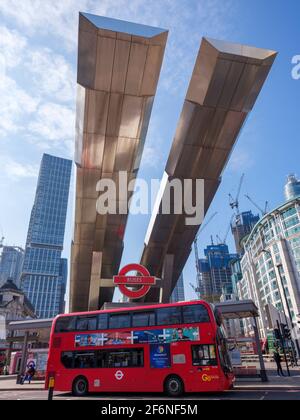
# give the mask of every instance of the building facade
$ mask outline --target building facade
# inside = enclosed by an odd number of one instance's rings
[[[200,272],[200,281],[199,288],[201,297],[211,301],[219,301],[222,295],[229,295],[233,294],[233,289],[231,277],[232,275],[231,264],[231,260],[235,260],[239,257],[235,254],[230,254],[227,244],[220,244],[218,245],[210,245],[204,250],[205,258],[199,260]]]
[[[242,242],[245,237],[250,234],[255,225],[257,224],[260,218],[258,215],[254,215],[251,211],[246,211],[248,212],[243,212],[237,215],[234,220],[232,224],[232,232],[235,241],[236,251],[239,254],[243,254],[243,247]]]
[[[63,248],[66,218],[68,202],[72,161],[45,154],[42,159],[34,204],[31,215],[29,226],[24,260],[21,278],[21,286],[34,307],[39,318],[51,318],[64,311],[64,296],[66,287],[67,269],[67,264],[61,257]]]
[[[260,311],[261,316],[259,321],[262,336],[266,337],[270,327],[266,313],[266,305],[272,305],[279,311],[283,311],[288,319],[291,316],[296,326],[297,316],[300,312],[300,198],[294,198],[263,217],[253,230],[245,243],[245,253],[241,261],[242,279],[237,284],[238,294],[241,299],[253,299]]]
[[[19,287],[19,282],[21,273],[24,256],[24,251],[21,247],[7,246],[3,246],[2,253],[0,257],[0,286],[7,282],[8,279],[12,279],[15,284]]]
[[[183,274],[182,273],[173,292],[170,299],[170,303],[180,302],[185,301],[185,297],[184,282]]]
[[[4,318],[7,325],[9,322],[16,321],[28,318],[35,318],[34,308],[31,303],[25,295],[23,291],[16,286],[12,279],[8,279],[3,286],[0,287],[0,315],[3,320]]]

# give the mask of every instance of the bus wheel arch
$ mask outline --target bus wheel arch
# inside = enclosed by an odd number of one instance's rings
[[[88,381],[86,377],[81,375],[82,376],[78,376],[73,380],[72,387],[72,394],[76,396],[82,397],[88,394],[89,389],[88,385]]]
[[[185,389],[184,382],[180,376],[175,374],[170,374],[165,378],[164,385],[164,391],[168,396],[173,397],[178,397],[182,396],[185,392]]]

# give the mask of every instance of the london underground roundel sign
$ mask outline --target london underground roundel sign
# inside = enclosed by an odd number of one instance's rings
[[[118,276],[114,276],[114,284],[118,286],[122,294],[126,296],[131,299],[139,299],[145,296],[150,290],[151,286],[156,285],[156,278],[150,275],[149,271],[143,266],[138,264],[129,264],[121,269]],[[137,272],[139,275],[132,276],[127,274],[133,271]],[[135,286],[139,287],[135,290],[132,290],[128,287],[132,287]]]

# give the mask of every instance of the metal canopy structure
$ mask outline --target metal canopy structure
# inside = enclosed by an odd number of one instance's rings
[[[26,320],[10,322],[7,328],[11,331],[34,331],[44,329],[51,329],[53,321],[53,319],[28,319]]]
[[[163,291],[153,289],[145,298],[148,302],[162,301],[167,302],[190,255],[192,244],[200,226],[186,226],[185,222],[186,214],[178,215],[174,214],[166,215],[161,214],[162,198],[167,192],[165,188],[166,180],[175,179],[203,179],[205,184],[204,211],[206,213],[221,182],[221,176],[245,121],[253,107],[276,57],[276,52],[204,38],[200,48],[167,164],[157,207],[157,212],[153,214],[145,241],[141,262],[157,278],[163,277]]]
[[[242,301],[231,301],[219,303],[215,304],[215,306],[221,313],[224,319],[237,319],[256,318],[260,317],[258,308],[252,300],[246,300]]]
[[[129,182],[136,178],[142,155],[168,34],[165,30],[82,13],[79,22],[78,81],[76,133],[76,159],[77,171],[75,229],[72,250],[70,303],[71,311],[80,311],[96,309],[112,299],[114,291],[112,278],[118,271],[123,250],[123,239],[127,221],[127,215],[110,215],[102,216],[96,213],[96,203],[99,195],[96,190],[97,182],[101,179],[113,179],[118,186],[118,175],[120,171],[127,172]],[[117,194],[117,209],[128,204],[129,196],[125,203]]]

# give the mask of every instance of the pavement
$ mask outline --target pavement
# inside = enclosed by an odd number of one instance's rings
[[[182,400],[240,400],[300,400],[300,368],[291,369],[291,377],[278,377],[273,369],[268,370],[269,382],[263,383],[258,380],[237,380],[234,390],[219,394],[189,394],[184,396]],[[16,385],[16,376],[12,377],[0,377],[0,400],[47,400],[48,392],[44,390],[44,382],[40,381],[34,381],[30,384],[20,385]],[[169,400],[166,396],[159,394],[109,394],[93,394],[81,399],[105,401],[124,400],[142,400],[146,401],[153,400]],[[54,400],[74,400],[79,399],[68,393],[54,392]]]

